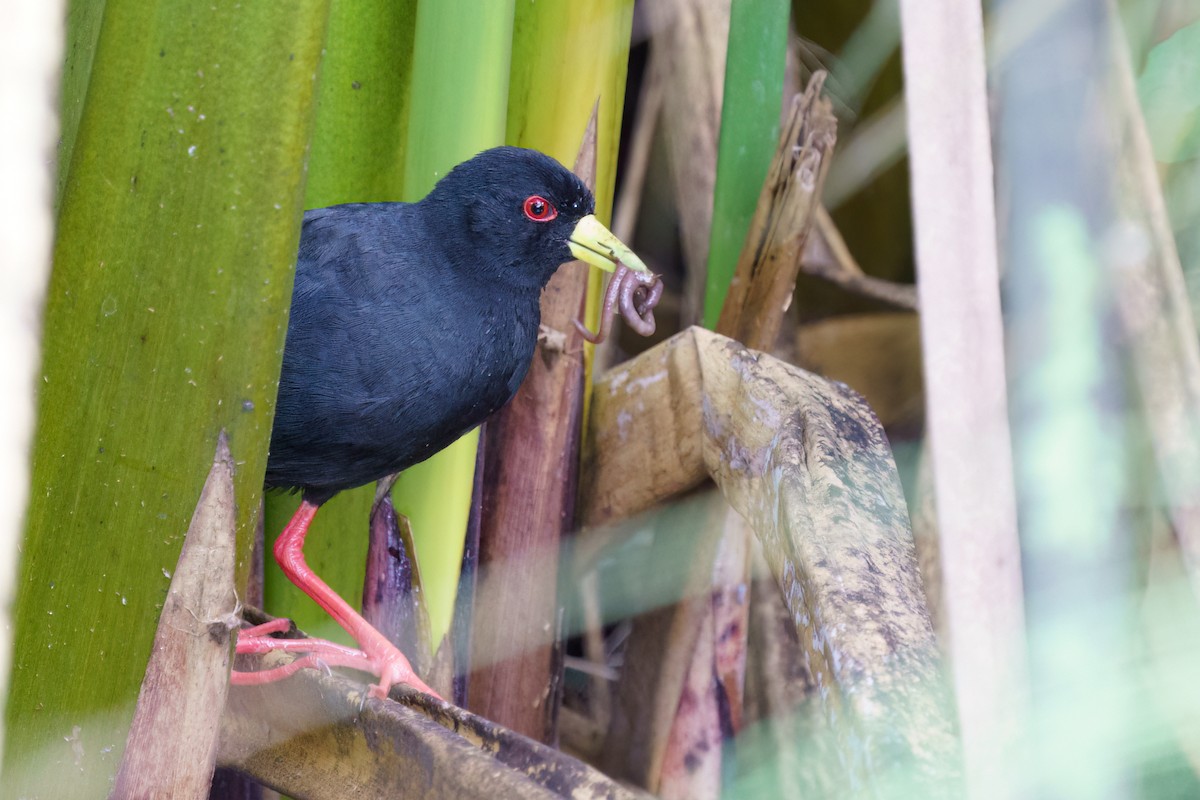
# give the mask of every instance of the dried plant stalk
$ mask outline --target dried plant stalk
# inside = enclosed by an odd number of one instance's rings
[[[489,441],[484,457],[480,529],[482,574],[473,612],[472,649],[483,663],[471,673],[469,693],[472,709],[539,741],[553,741],[558,697],[554,689],[562,667],[553,663],[558,631],[558,590],[557,555],[561,538],[573,526],[584,379],[583,336],[572,322],[580,313],[586,298],[587,271],[579,264],[558,271],[544,290],[541,306],[543,325],[564,335],[558,346],[542,341],[517,396],[488,422]],[[589,186],[595,184],[598,101],[583,138],[574,170]],[[526,646],[513,653],[512,641]],[[507,654],[495,662],[488,657]]]
[[[816,217],[821,190],[836,137],[836,121],[829,101],[820,96],[826,73],[818,72],[812,78],[805,92],[795,98],[766,181],[717,325],[718,331],[756,349],[769,350],[778,336],[784,312],[791,299],[805,243]]]
[[[730,0],[661,0],[644,5],[654,33],[653,45],[659,54],[665,93],[660,127],[666,143],[680,219],[681,244],[687,268],[682,313],[686,323],[699,321],[703,312],[706,268],[710,238],[727,45],[730,20]]]
[[[1027,683],[1020,543],[1018,539],[1012,451],[1008,419],[1003,323],[1001,318],[994,196],[981,11],[977,3],[901,1],[906,93],[927,405],[941,561],[941,598],[958,703],[970,797],[1008,797]]]
[[[197,800],[207,798],[216,758],[218,728],[227,693],[233,630],[238,623],[234,570],[236,546],[236,525],[232,461],[225,433],[221,433],[213,463],[188,530],[159,621],[152,654],[140,692],[125,751],[110,798],[117,800],[128,798],[167,797]]]
[[[941,680],[941,662],[927,610],[901,489],[883,429],[859,397],[845,388],[702,329],[691,328],[604,375],[596,385],[581,482],[581,519],[593,527],[643,511],[711,476],[729,504],[752,525],[784,594],[813,676],[827,691],[812,706],[824,744],[802,749],[803,763],[830,777],[828,794],[844,789],[846,781],[870,781],[886,771],[904,773],[916,796],[958,796],[959,756],[952,715]]]
[[[339,800],[348,797],[493,798],[497,797],[635,800],[643,795],[620,786],[581,762],[468,712],[399,687],[391,695],[402,703],[368,698],[363,686],[340,676],[326,676],[306,669],[284,681],[257,687],[234,687],[222,722],[219,761],[291,796],[315,800]]]

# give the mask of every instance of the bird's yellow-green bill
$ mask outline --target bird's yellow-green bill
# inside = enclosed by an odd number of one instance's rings
[[[570,251],[576,258],[612,273],[620,262],[633,271],[649,273],[650,271],[638,256],[612,233],[593,215],[589,214],[581,219],[576,225],[569,240]]]

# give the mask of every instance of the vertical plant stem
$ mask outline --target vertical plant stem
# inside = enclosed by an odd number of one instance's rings
[[[215,763],[220,719],[228,692],[233,633],[239,622],[240,604],[235,582],[236,524],[232,458],[224,431],[219,437],[212,467],[204,485],[171,578],[170,587],[158,623],[152,656],[146,669],[126,747],[111,796],[115,798],[170,797],[182,800],[203,800],[208,797]]]
[[[686,270],[681,312],[684,325],[702,320],[705,288],[704,270],[708,259],[722,102],[731,5],[730,0],[662,0],[645,4],[646,16],[654,31],[654,47],[659,50],[666,89],[660,129],[666,143],[679,213],[680,237]]]
[[[766,182],[761,187],[757,206],[717,323],[718,331],[754,349],[769,350],[776,342],[786,308],[792,297],[804,246],[817,217],[821,191],[836,138],[836,123],[829,100],[822,95],[825,73],[815,73],[804,93],[793,98],[791,111],[775,152]]]
[[[514,23],[514,46],[506,138],[508,144],[539,149],[568,166],[574,164],[583,131],[597,102],[597,142],[595,187],[596,213],[601,222],[609,220],[612,212],[633,12],[633,0],[607,0],[589,3],[523,3],[517,7]],[[597,328],[599,303],[604,277],[600,270],[587,270],[589,301],[583,318],[593,331]],[[593,344],[585,343],[586,387],[591,385]]]
[[[558,695],[550,689],[560,680],[561,665],[554,663],[561,604],[557,568],[562,538],[573,527],[580,430],[585,388],[583,341],[572,323],[584,308],[590,274],[585,264],[571,264],[559,271],[548,284],[541,303],[542,325],[565,334],[562,347],[540,346],[518,395],[488,423],[490,440],[484,464],[480,552],[482,571],[471,648],[479,658],[471,677],[472,708],[533,738],[551,742],[555,737]],[[516,16],[507,142],[538,149],[575,168],[597,197],[597,215],[606,219],[611,209],[631,13],[628,0],[601,3],[520,5]]]
[[[1014,753],[1021,731],[1021,705],[1026,695],[1023,597],[1005,382],[1005,373],[981,8],[974,2],[902,0],[903,48],[925,379],[948,639],[945,643],[954,675],[970,797],[1014,796],[1004,783],[1014,772]]]
[[[790,7],[788,0],[744,0],[732,4],[728,40],[713,206],[704,301],[704,324],[711,328],[715,326],[757,205],[759,195],[778,140]]]
[[[480,583],[473,635],[473,651],[486,657],[471,676],[473,705],[481,714],[537,740],[554,741],[557,715],[555,686],[562,666],[552,657],[560,639],[557,565],[563,537],[573,527],[583,398],[583,361],[577,355],[582,349],[582,335],[571,323],[584,303],[587,282],[583,264],[573,264],[571,271],[560,271],[550,280],[542,299],[542,324],[564,332],[565,344],[556,350],[540,344],[531,368],[515,397],[488,422],[490,440],[484,462],[481,508],[480,559],[487,572]],[[597,117],[594,111],[574,167],[584,183],[595,183]]]

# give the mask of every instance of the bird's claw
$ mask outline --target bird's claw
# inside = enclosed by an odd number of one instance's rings
[[[301,658],[279,667],[260,672],[232,672],[232,683],[243,685],[263,684],[280,680],[304,668],[313,668],[332,676],[332,666],[347,667],[375,675],[380,680],[370,686],[368,692],[370,697],[386,699],[393,685],[404,684],[441,700],[441,696],[419,678],[402,652],[393,645],[376,646],[365,652],[320,639],[276,639],[262,632],[278,632],[290,628],[288,620],[277,620],[241,633],[237,646],[237,652],[243,654],[263,654],[275,651],[281,651],[302,654]]]
[[[372,684],[368,691],[370,696],[380,699],[388,698],[391,687],[397,684],[404,684],[440,700],[441,696],[421,680],[416,674],[408,660],[398,649],[392,647],[386,652],[369,654],[373,670],[379,679],[378,683]]]

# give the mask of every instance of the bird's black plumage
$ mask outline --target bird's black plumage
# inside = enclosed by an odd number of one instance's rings
[[[268,487],[297,488],[317,504],[341,490],[365,484],[424,460],[481,422],[512,398],[524,377],[534,351],[540,319],[539,293],[559,265],[573,258],[567,244],[577,221],[593,211],[593,196],[575,176],[552,159],[534,151],[508,147],[487,151],[451,170],[420,203],[350,204],[305,213],[266,478]],[[541,223],[527,217],[523,204],[532,196],[544,197],[558,212],[555,218]]]

